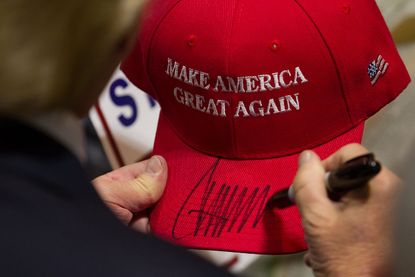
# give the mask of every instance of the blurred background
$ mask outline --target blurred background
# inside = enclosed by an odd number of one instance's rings
[[[399,175],[404,177],[407,171],[413,170],[412,162],[415,162],[415,123],[415,83],[414,80],[404,93],[396,100],[373,117],[367,121],[363,140],[363,144],[375,153],[380,160]],[[415,0],[376,0],[391,31],[400,53],[410,73],[412,79],[415,79]],[[242,271],[236,269],[239,275],[257,277],[313,276],[311,272],[303,263],[303,253],[298,255],[276,256],[248,256]],[[103,126],[97,125],[97,116],[95,112],[91,112],[91,118],[84,119],[84,126],[87,132],[87,146],[88,156],[87,169],[91,179],[110,170],[114,165],[114,156],[111,161],[107,160],[107,153],[110,157],[115,155],[110,152],[107,140]],[[103,139],[104,147],[102,145],[99,138]]]
[[[415,148],[415,130],[414,126],[415,118],[415,86],[414,82],[415,72],[415,0],[379,0],[378,3],[384,15],[400,53],[409,71],[412,82],[404,93],[374,117],[367,121],[364,139],[364,144],[377,153],[380,159],[401,176],[404,176],[407,171],[412,169],[411,161],[415,161],[415,152],[409,150]]]

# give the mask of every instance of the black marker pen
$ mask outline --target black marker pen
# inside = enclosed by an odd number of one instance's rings
[[[325,183],[329,198],[335,201],[339,200],[344,194],[354,189],[359,188],[367,184],[368,181],[380,172],[381,168],[380,162],[375,161],[374,154],[370,153],[355,158],[348,161],[337,169],[337,170],[326,173]],[[291,186],[288,188],[280,191],[274,194],[266,205],[270,208],[277,208],[282,209],[290,206],[295,203],[293,187]]]

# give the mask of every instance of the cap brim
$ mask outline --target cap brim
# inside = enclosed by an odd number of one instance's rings
[[[154,154],[162,155],[167,161],[169,173],[167,185],[163,196],[151,214],[150,221],[152,232],[158,236],[173,243],[190,248],[265,254],[282,254],[302,251],[307,248],[305,241],[299,213],[295,206],[283,209],[268,209],[265,204],[274,193],[290,186],[296,173],[299,153],[287,156],[270,159],[254,160],[232,160],[209,156],[193,149],[182,142],[170,127],[161,113],[158,128],[154,150]],[[312,149],[322,158],[327,157],[345,144],[361,141],[364,124],[360,125],[331,141]]]

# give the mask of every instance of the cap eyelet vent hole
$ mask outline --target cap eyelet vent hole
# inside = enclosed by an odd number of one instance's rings
[[[348,14],[352,13],[351,12],[351,6],[348,4],[343,4],[341,8],[343,12],[343,13]]]
[[[280,47],[280,42],[277,40],[273,40],[270,45],[270,50],[274,52],[278,51]]]
[[[192,48],[196,45],[197,39],[198,38],[194,35],[189,35],[187,38],[187,43],[188,47]]]

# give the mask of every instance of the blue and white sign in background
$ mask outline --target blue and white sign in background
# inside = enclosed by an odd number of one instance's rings
[[[112,167],[116,168],[144,159],[151,153],[153,146],[157,124],[160,108],[156,101],[130,83],[123,73],[119,70],[117,70],[102,94],[98,102],[90,112],[90,118],[97,132]]]

